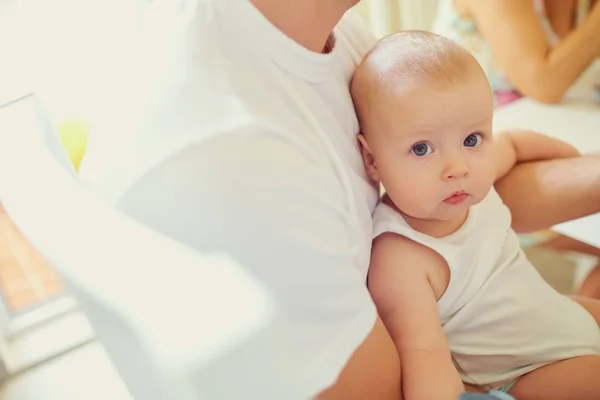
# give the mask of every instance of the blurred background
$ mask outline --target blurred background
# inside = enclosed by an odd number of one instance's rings
[[[0,390],[1,398],[6,400],[59,399],[126,399],[124,392],[101,347],[95,342],[93,333],[56,273],[23,238],[0,207],[0,382],[8,381]],[[131,30],[132,2],[112,0],[0,0],[0,104],[35,88],[48,105],[52,121],[76,168],[83,157],[98,98],[90,93],[102,93],[103,81],[97,77],[105,74],[116,64],[112,58],[120,49],[110,48],[112,56],[107,55],[106,43],[124,43]],[[364,0],[355,7],[375,36],[380,37],[402,29],[430,29],[437,10],[437,0]],[[559,256],[550,250],[531,248],[527,252],[545,278],[560,291],[569,293],[578,279],[576,265],[593,265],[595,260],[584,257]]]

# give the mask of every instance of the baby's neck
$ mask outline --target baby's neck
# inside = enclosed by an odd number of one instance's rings
[[[393,208],[401,214],[410,227],[416,231],[435,238],[441,238],[449,235],[457,231],[465,222],[468,215],[468,210],[461,216],[451,220],[445,220],[423,219],[415,218],[404,213],[394,205],[387,195],[383,197],[383,202]]]
[[[445,237],[457,231],[463,225],[466,220],[469,212],[467,210],[464,215],[455,219],[446,221],[438,220],[428,220],[415,218],[402,214],[407,222],[414,230],[432,237],[439,238]]]

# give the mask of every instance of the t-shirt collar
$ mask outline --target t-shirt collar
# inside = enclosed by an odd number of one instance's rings
[[[223,9],[224,13],[225,29],[234,32],[236,39],[244,42],[246,46],[251,46],[256,53],[262,55],[303,80],[314,83],[321,82],[332,77],[334,63],[340,47],[335,45],[335,30],[328,40],[328,45],[332,50],[325,54],[313,52],[293,40],[278,29],[248,0],[220,0],[229,3]]]

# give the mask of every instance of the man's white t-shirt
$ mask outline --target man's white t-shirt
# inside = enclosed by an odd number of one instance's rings
[[[109,118],[99,119],[90,137],[87,154],[81,168],[81,178],[89,187],[135,219],[201,252],[223,251],[232,255],[272,292],[279,311],[269,327],[241,349],[216,364],[198,385],[212,398],[309,399],[332,384],[352,354],[371,331],[377,314],[366,287],[372,232],[372,213],[379,194],[364,172],[356,138],[358,125],[348,88],[353,70],[375,42],[355,15],[348,13],[334,30],[335,46],[329,54],[312,53],[277,30],[248,0],[223,0],[216,2],[198,2],[193,10],[178,10],[188,25],[172,37],[185,38],[172,48],[160,42],[150,49],[160,54],[161,47],[172,59],[153,71],[169,71],[155,92],[144,92],[144,98],[133,101],[126,87],[115,93],[116,110]]]

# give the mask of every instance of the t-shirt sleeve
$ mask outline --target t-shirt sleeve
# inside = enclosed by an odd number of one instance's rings
[[[222,251],[232,256],[271,291],[278,310],[268,326],[241,347],[200,374],[198,384],[207,398],[309,399],[332,384],[354,351],[368,335],[375,321],[376,311],[366,288],[364,275],[357,266],[357,244],[350,231],[349,217],[343,203],[344,192],[334,174],[316,158],[296,147],[290,141],[256,132],[244,132],[225,135],[187,148],[152,170],[126,192],[117,207],[139,221],[201,252]]]

